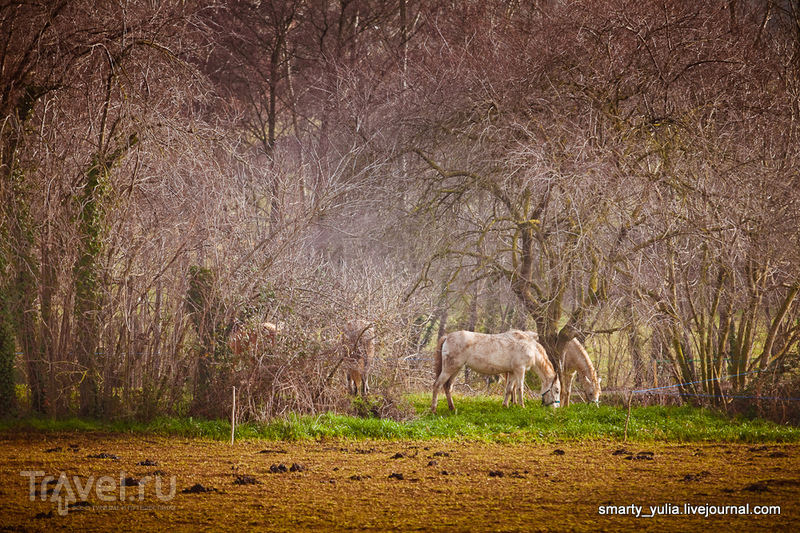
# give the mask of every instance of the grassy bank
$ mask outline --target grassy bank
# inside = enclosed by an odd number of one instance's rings
[[[625,434],[626,410],[619,407],[576,404],[567,409],[547,410],[532,401],[524,410],[515,406],[503,409],[497,397],[465,397],[456,399],[457,412],[452,413],[442,404],[437,415],[429,413],[429,395],[410,395],[408,400],[417,414],[412,419],[401,422],[385,419],[365,418],[329,413],[316,416],[300,416],[292,415],[263,424],[248,423],[237,426],[236,439],[294,440],[317,439],[381,439],[398,440],[465,439],[492,442],[553,442],[561,440],[622,440]],[[697,442],[706,441],[756,443],[777,442],[800,442],[800,428],[781,425],[758,419],[732,419],[711,411],[690,407],[670,407],[653,406],[633,408],[628,427],[628,440],[643,441]],[[211,421],[189,418],[173,419],[161,418],[146,424],[132,421],[102,422],[79,420],[56,421],[32,419],[0,422],[0,430],[95,431],[144,433],[225,440],[230,438],[230,421]]]

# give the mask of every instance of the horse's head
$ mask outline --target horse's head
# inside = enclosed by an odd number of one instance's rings
[[[586,383],[587,399],[588,403],[593,403],[598,408],[600,403],[599,399],[601,391],[600,382],[602,378],[596,377],[594,381],[587,376],[585,379]]]
[[[542,405],[545,407],[551,406],[554,408],[560,407],[560,396],[561,386],[558,374],[556,374],[551,382],[549,387],[542,393]]]

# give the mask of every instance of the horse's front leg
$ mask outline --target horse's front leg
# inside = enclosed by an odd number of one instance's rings
[[[358,396],[361,386],[361,377],[357,370],[353,370],[351,373],[352,392],[353,396]]]
[[[564,380],[560,393],[560,403],[561,407],[569,407],[571,392],[572,383],[574,378],[575,372],[569,373],[564,373]]]
[[[525,374],[524,369],[518,378],[516,385],[518,401],[517,403],[524,408],[524,378]]]

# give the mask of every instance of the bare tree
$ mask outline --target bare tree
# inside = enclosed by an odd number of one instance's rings
[[[34,309],[39,269],[35,248],[35,215],[31,210],[32,199],[31,168],[24,160],[29,127],[38,101],[62,83],[64,62],[70,60],[58,46],[58,25],[69,2],[60,2],[50,5],[9,4],[0,9],[0,110],[0,197],[2,228],[0,235],[0,378],[0,405],[9,412],[15,404],[13,369],[16,353],[15,338],[27,356],[26,364],[32,409],[43,413],[45,405],[45,388],[44,345],[38,334],[38,323]]]
[[[795,361],[800,336],[797,117],[797,16],[795,6],[782,3],[608,2],[603,3],[354,1],[96,3],[76,0],[52,3],[14,3],[0,7],[0,354],[0,402],[14,407],[14,366],[25,373],[33,410],[57,414],[154,416],[157,412],[221,414],[233,385],[243,391],[242,416],[263,419],[287,413],[348,409],[332,352],[339,326],[353,317],[369,321],[376,330],[375,390],[388,391],[425,381],[424,353],[437,323],[496,331],[511,326],[537,328],[554,362],[572,336],[591,337],[618,386],[642,388],[653,379],[699,383],[680,392],[722,398],[734,390],[777,383]],[[235,322],[283,324],[273,342],[246,357],[226,348]]]
[[[693,3],[670,6],[642,3],[632,6],[543,7],[527,12],[504,11],[499,5],[467,6],[438,18],[436,57],[417,72],[421,110],[414,136],[407,138],[408,150],[417,155],[424,184],[419,189],[417,213],[433,213],[450,231],[435,258],[459,258],[450,268],[476,260],[488,274],[507,281],[536,323],[552,357],[556,360],[564,342],[587,327],[587,320],[601,308],[636,310],[664,339],[672,366],[681,381],[713,380],[725,372],[741,374],[782,354],[797,342],[792,334],[783,334],[780,348],[767,341],[771,356],[751,354],[764,298],[775,299],[766,329],[769,340],[787,330],[796,295],[796,275],[788,262],[766,249],[765,227],[786,229],[782,239],[794,239],[796,222],[781,206],[795,203],[789,190],[793,165],[786,157],[789,137],[776,132],[791,131],[765,118],[776,111],[790,123],[793,112],[779,107],[773,91],[753,92],[765,79],[784,80],[764,43],[763,12],[740,8],[734,16],[724,6],[711,10]],[[635,331],[634,315],[617,312],[592,329]],[[749,312],[740,320],[729,312],[742,304]],[[726,356],[743,366],[722,366]],[[630,337],[636,355],[639,341]]]

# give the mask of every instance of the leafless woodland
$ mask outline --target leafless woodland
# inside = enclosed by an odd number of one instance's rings
[[[574,336],[584,341],[608,390],[627,391],[683,383],[670,399],[723,406],[737,405],[737,397],[797,398],[800,330],[800,13],[796,2],[777,0],[740,1],[374,0],[30,0],[0,1],[0,402],[3,412],[114,418],[193,414],[215,417],[230,411],[231,387],[238,387],[241,416],[253,419],[348,408],[348,401],[336,358],[340,327],[354,317],[374,323],[377,350],[370,381],[372,394],[388,397],[431,387],[431,345],[441,332],[457,329],[497,332],[513,327],[537,330],[551,358]],[[235,325],[254,326],[267,321],[280,325],[273,339],[239,355],[226,342]],[[745,401],[784,419],[791,401]]]

